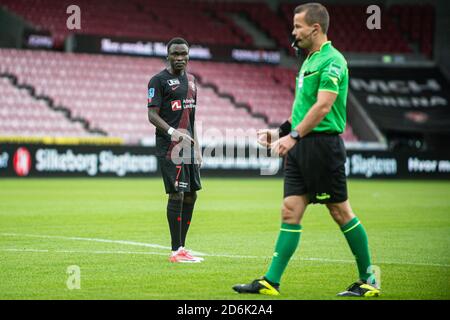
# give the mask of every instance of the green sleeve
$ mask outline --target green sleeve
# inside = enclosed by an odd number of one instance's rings
[[[341,81],[347,71],[347,67],[345,63],[335,60],[331,60],[321,71],[319,88],[318,91],[326,91],[333,92],[337,94],[339,93],[339,86],[341,83]]]

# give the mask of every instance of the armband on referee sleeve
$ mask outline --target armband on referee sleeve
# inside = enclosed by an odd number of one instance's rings
[[[289,134],[290,134],[291,130],[291,123],[287,120],[279,127],[280,137],[283,137]]]

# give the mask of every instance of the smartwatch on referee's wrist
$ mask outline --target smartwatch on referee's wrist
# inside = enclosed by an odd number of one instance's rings
[[[292,130],[290,133],[290,137],[297,141],[301,140],[300,139],[300,136],[297,130]]]

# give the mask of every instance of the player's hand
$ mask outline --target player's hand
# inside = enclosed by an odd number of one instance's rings
[[[197,142],[194,149],[194,164],[197,164],[200,169],[203,161],[202,156],[202,149],[197,140]]]
[[[261,145],[267,148],[269,148],[271,144],[271,142],[277,140],[279,136],[279,129],[262,129],[257,131],[257,142]]]
[[[195,141],[188,135],[178,130],[174,130],[171,136],[172,141],[174,141],[182,143],[184,145],[189,146],[193,146],[195,143]]]
[[[195,164],[197,164],[200,169],[203,161],[201,153],[201,151],[197,151],[196,149],[195,154]]]
[[[274,142],[271,146],[271,154],[274,155],[285,156],[288,152],[296,143],[297,141],[294,139],[289,135],[287,135]]]

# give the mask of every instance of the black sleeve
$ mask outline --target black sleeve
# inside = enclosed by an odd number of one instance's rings
[[[161,107],[162,105],[162,88],[161,83],[158,77],[154,76],[156,77],[151,78],[151,79],[148,84],[148,107]]]

